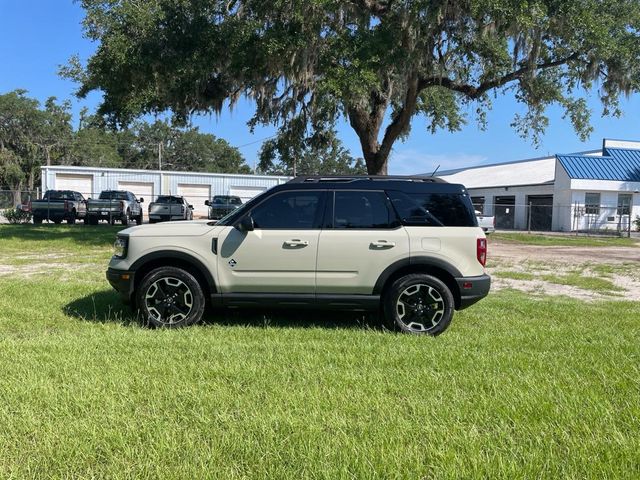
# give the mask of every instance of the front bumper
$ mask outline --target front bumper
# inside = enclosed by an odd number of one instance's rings
[[[114,268],[108,268],[106,272],[106,278],[114,289],[119,292],[122,298],[123,302],[127,304],[132,303],[134,288],[134,272],[130,271],[113,269]]]
[[[491,280],[490,276],[485,274],[480,276],[464,277],[456,278],[456,280],[460,294],[460,305],[457,310],[464,309],[472,305],[488,295],[490,288]]]

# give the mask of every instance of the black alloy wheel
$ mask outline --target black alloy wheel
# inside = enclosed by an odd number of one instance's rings
[[[196,278],[190,273],[185,270],[174,267],[160,267],[150,272],[143,280],[137,292],[137,305],[145,320],[151,325],[161,328],[176,328],[191,325],[201,320],[204,311],[205,301],[203,291]]]
[[[452,319],[454,308],[454,299],[448,287],[438,278],[424,274],[410,274],[395,281],[385,297],[384,306],[386,318],[402,331],[408,333],[417,334],[438,335],[446,330]]]

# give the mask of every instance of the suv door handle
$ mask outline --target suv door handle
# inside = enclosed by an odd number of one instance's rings
[[[293,240],[285,241],[283,246],[287,247],[300,248],[305,247],[309,245],[309,241],[304,241],[297,239],[291,239]]]
[[[379,240],[370,243],[370,249],[389,249],[394,247],[396,243],[392,242],[389,242],[385,240]]]

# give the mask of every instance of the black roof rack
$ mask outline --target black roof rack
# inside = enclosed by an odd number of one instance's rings
[[[379,181],[390,181],[388,180],[399,181],[424,182],[431,183],[448,183],[439,177],[421,176],[380,175],[301,175],[293,178],[287,183],[306,183],[335,182],[344,183],[364,180]]]

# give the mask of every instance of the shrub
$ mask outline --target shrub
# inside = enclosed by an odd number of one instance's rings
[[[634,223],[637,231],[640,231],[640,216],[636,216],[636,217],[633,223]]]
[[[2,214],[6,219],[9,223],[14,224],[30,223],[32,216],[31,212],[20,210],[22,209],[15,208],[11,209],[7,209],[2,212]]]

